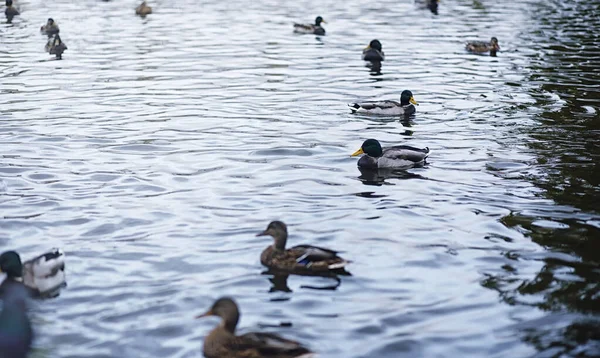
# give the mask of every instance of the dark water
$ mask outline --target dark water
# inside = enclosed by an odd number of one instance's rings
[[[0,248],[18,249],[26,258],[56,245],[68,252],[68,287],[58,298],[37,303],[32,314],[38,333],[33,357],[201,357],[202,339],[216,321],[192,319],[221,295],[235,296],[242,309],[241,331],[291,321],[292,327],[275,329],[286,336],[305,342],[323,357],[590,357],[600,355],[600,217],[599,212],[600,102],[600,2],[579,0],[506,2],[442,0],[438,17],[405,1],[205,1],[151,2],[155,12],[144,20],[134,16],[135,1],[20,1],[21,17],[0,26]],[[274,219],[284,220],[290,227],[290,244],[309,243],[336,248],[352,261],[352,277],[343,277],[336,290],[313,290],[300,287],[338,285],[325,278],[291,277],[274,285],[259,263],[259,254],[269,241],[255,235]],[[369,136],[388,144],[404,143],[433,149],[429,164],[423,168],[378,177],[360,172],[350,154]],[[411,123],[349,115],[344,103],[360,99],[395,99],[407,87],[421,104]],[[48,17],[56,19],[68,48],[62,61],[50,61],[38,30]],[[379,76],[372,76],[360,60],[360,50],[375,36],[382,42],[387,56]],[[502,50],[496,58],[466,54],[462,49],[465,39],[486,39],[498,36]],[[311,21],[318,13],[328,21],[326,37],[292,35],[293,21]]]

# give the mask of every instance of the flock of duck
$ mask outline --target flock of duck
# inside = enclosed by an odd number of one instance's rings
[[[30,297],[56,297],[61,289],[66,286],[65,273],[65,254],[61,250],[55,249],[24,263],[16,251],[8,251],[0,254],[0,272],[7,276],[0,285],[1,310],[0,315],[0,358],[19,358],[27,356],[33,339],[33,331],[27,312],[27,302]],[[221,323],[205,337],[203,353],[208,358],[255,358],[270,357],[275,358],[308,357],[314,354],[300,343],[270,333],[258,332],[236,335],[235,331],[240,315],[239,308],[233,299],[225,297],[217,300],[208,311],[197,317],[216,316],[221,318]],[[349,262],[338,255],[337,251],[310,245],[298,245],[287,249],[288,230],[282,221],[273,221],[258,236],[271,236],[274,242],[260,254],[260,262],[274,274],[336,277],[340,275],[351,275],[345,269]],[[405,169],[424,164],[430,153],[429,148],[418,148],[402,145],[383,148],[377,140],[368,138],[352,156],[361,156],[357,164],[359,168],[369,170],[382,168]],[[417,103],[411,91],[405,90],[401,93],[400,102],[389,100],[348,104],[350,112],[371,115],[409,116],[415,113]],[[50,37],[45,50],[60,59],[67,48],[60,38],[58,24],[50,17],[40,31]],[[471,41],[466,44],[466,51],[481,54],[488,53],[494,57],[499,49],[498,40],[494,37],[489,41]],[[327,22],[319,15],[313,24],[293,24],[294,33],[324,36],[326,32],[322,25]],[[362,51],[362,59],[377,64],[385,60],[381,42],[375,39]],[[12,0],[6,0],[5,14],[9,22],[19,13]],[[152,13],[152,8],[144,1],[135,10],[137,15],[144,17]],[[439,0],[415,0],[437,14]]]

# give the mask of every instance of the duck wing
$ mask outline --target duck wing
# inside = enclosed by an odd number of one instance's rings
[[[481,41],[468,41],[466,45],[467,50],[472,51],[479,52],[483,52],[487,51],[490,47],[490,46],[489,42]]]
[[[302,24],[296,23],[292,26],[294,26],[294,32],[299,33],[303,33],[310,34],[314,33],[315,29],[316,28],[312,25],[308,24]]]
[[[396,146],[385,148],[383,152],[383,157],[394,160],[407,160],[416,163],[420,162],[424,160],[429,156],[430,152],[429,147],[423,148],[423,149],[405,145]]]
[[[59,249],[54,249],[50,251],[23,263],[23,281],[25,285],[42,294],[54,291],[65,284],[66,279],[64,269],[65,271],[65,256],[63,251]]]
[[[307,268],[320,266],[324,269],[333,270],[340,269],[346,266],[349,262],[338,256],[336,251],[320,247],[308,245],[298,245],[287,250],[295,259],[296,263],[299,265],[306,266]]]
[[[235,345],[241,350],[254,348],[259,352],[261,357],[276,357],[280,358],[287,357],[299,357],[304,355],[308,358],[308,354],[312,353],[310,350],[304,347],[298,342],[283,338],[273,333],[256,332],[252,332],[236,337]]]

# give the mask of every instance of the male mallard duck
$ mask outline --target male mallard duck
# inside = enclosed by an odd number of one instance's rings
[[[438,14],[438,10],[439,0],[415,0],[416,3],[425,8],[425,7],[429,9],[432,13],[436,15]]]
[[[286,249],[286,245],[288,234],[286,225],[280,221],[273,221],[268,225],[267,229],[256,236],[264,236],[268,235],[274,238],[274,243],[263,251],[261,255],[261,263],[266,266],[272,269],[294,273],[303,274],[321,274],[334,273],[342,271],[345,273],[344,268],[349,262],[338,256],[336,251],[314,246],[306,245],[301,245]]]
[[[414,98],[412,92],[408,90],[404,90],[401,94],[400,103],[391,100],[357,103],[348,104],[352,113],[358,113],[384,115],[410,115],[416,112],[414,105],[419,105]]]
[[[299,24],[295,23],[294,26],[294,33],[310,34],[321,35],[325,35],[325,30],[322,26],[321,28],[321,23],[328,23],[320,16],[318,16],[315,20],[315,24]]]
[[[46,24],[41,26],[40,31],[45,34],[49,36],[59,33],[59,28],[55,21],[51,18],[49,18]]]
[[[230,298],[225,297],[217,300],[207,312],[195,318],[211,316],[216,316],[222,319],[221,324],[211,331],[204,341],[203,353],[206,358],[279,358],[310,357],[312,352],[297,342],[283,338],[275,334],[270,333],[256,332],[247,333],[239,336],[235,336],[235,330],[240,317],[240,313],[237,304]]]
[[[496,52],[500,50],[499,43],[498,45],[498,40],[496,37],[492,37],[490,42],[480,41],[471,41],[467,42],[466,47],[467,51],[475,53],[483,53],[490,52],[490,56],[496,56]]]
[[[358,161],[358,166],[366,169],[389,168],[407,169],[416,165],[423,164],[430,153],[429,148],[421,149],[409,146],[403,145],[386,148],[382,148],[378,140],[373,139],[369,139],[364,141],[360,149],[353,153],[351,156],[356,156],[364,154]]]
[[[144,17],[147,15],[152,13],[152,8],[146,4],[146,1],[144,1],[137,7],[136,8],[136,15],[141,15],[139,16]]]
[[[62,59],[62,55],[64,51],[68,49],[64,42],[62,42],[62,41],[58,33],[51,37],[45,46],[45,50],[51,54],[55,54],[56,55],[56,59]]]
[[[385,56],[382,50],[382,45],[379,40],[373,39],[369,44],[363,51],[362,56],[363,61],[379,62],[384,61]]]
[[[55,249],[23,263],[19,255],[16,251],[7,251],[0,255],[0,271],[7,275],[5,282],[15,281],[21,282],[35,294],[44,296],[55,294],[59,288],[65,285],[65,255],[60,249]]]
[[[5,5],[6,5],[5,12],[5,17],[6,15],[8,22],[12,21],[13,17],[18,15],[20,14],[16,7],[17,6],[13,6],[13,0],[6,0]]]
[[[10,280],[3,282],[0,286],[0,357],[13,358],[26,358],[30,349],[33,337],[32,327],[27,312],[27,305],[29,297],[29,293],[26,287],[22,283]]]

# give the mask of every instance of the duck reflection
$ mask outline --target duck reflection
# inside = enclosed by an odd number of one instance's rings
[[[369,68],[369,74],[372,76],[381,76],[382,74],[381,70],[382,64],[382,63],[378,61],[374,61],[370,62],[371,61],[367,62],[365,67]],[[377,80],[381,80],[383,79],[379,79]]]
[[[370,169],[358,167],[361,174],[358,178],[364,185],[381,186],[385,184],[385,180],[392,179],[424,179],[426,178],[418,174],[412,173],[402,169],[392,169],[388,168]]]
[[[287,273],[275,270],[268,270],[261,273],[264,275],[270,275],[269,281],[271,282],[272,286],[268,292],[283,292],[290,293],[294,291],[288,285],[289,272]],[[298,276],[304,276],[319,277],[332,280],[331,284],[326,284],[321,286],[313,285],[301,285],[300,288],[318,290],[335,290],[342,284],[339,275],[351,276],[350,272],[344,271],[336,274],[301,274]]]

